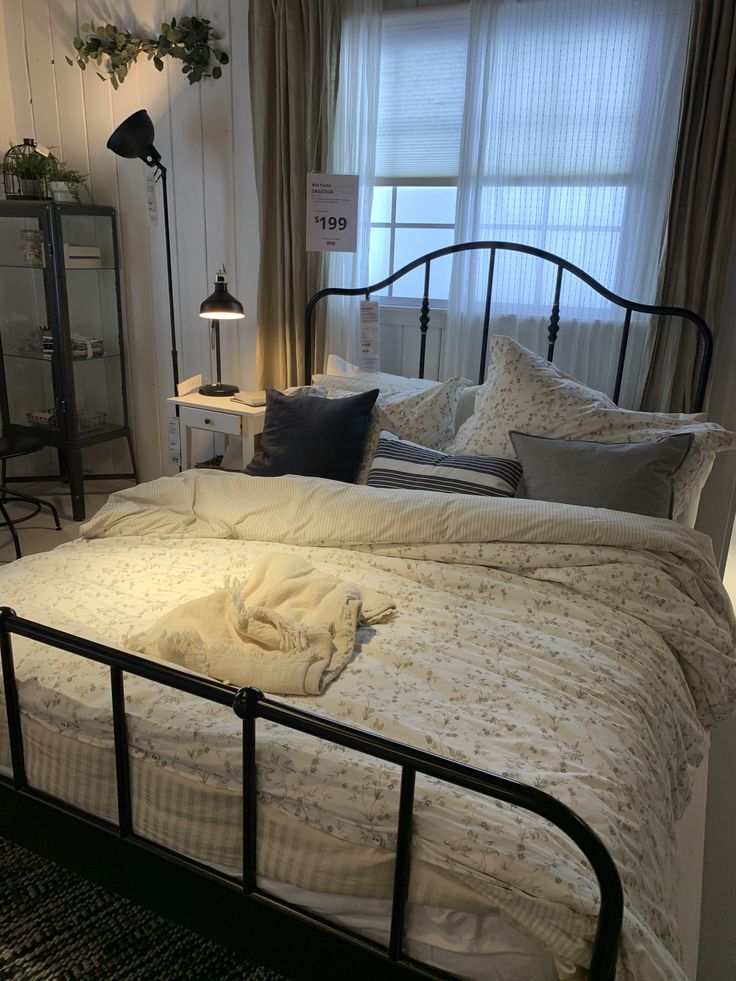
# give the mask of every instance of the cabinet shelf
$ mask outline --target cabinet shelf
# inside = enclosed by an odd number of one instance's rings
[[[115,271],[115,266],[101,265],[99,266],[65,266],[67,273],[88,273],[92,272]]]
[[[105,452],[92,448],[107,441],[126,439],[134,477],[135,469],[128,419],[116,214],[112,207],[62,204],[48,201],[0,201],[0,361],[2,372],[0,392],[3,430],[33,432],[58,452],[60,467],[69,481],[75,521],[85,517],[82,451],[87,452],[86,470],[110,470]],[[66,265],[76,258],[99,265]]]
[[[4,355],[6,359],[16,359],[20,360],[44,362],[51,364],[54,361],[53,357],[30,353],[19,353],[9,352]],[[88,358],[72,358],[73,364],[80,364],[109,361],[121,357],[120,353],[109,353],[111,354],[98,355]]]
[[[41,272],[45,270],[45,265],[25,262],[0,262],[0,269],[22,269],[35,270]],[[115,272],[115,266],[103,265],[102,266],[80,267],[65,267],[67,273],[74,273],[107,272]]]
[[[0,269],[21,269],[43,273],[46,268],[43,264],[24,262],[0,262]]]

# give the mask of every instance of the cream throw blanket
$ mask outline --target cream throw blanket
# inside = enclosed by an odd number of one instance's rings
[[[394,602],[374,591],[320,572],[299,557],[283,554],[266,555],[254,566],[245,584],[234,580],[212,594],[186,602],[167,613],[145,632],[128,638],[128,645],[143,654],[182,666],[239,687],[252,685],[272,694],[320,694],[341,672],[353,653],[357,627],[383,621],[395,607]]]

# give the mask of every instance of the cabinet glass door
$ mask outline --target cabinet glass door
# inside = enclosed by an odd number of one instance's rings
[[[39,219],[30,217],[1,217],[0,222],[0,338],[6,383],[10,424],[49,429],[57,429],[50,345],[51,334],[46,304],[44,241]]]
[[[80,435],[112,429],[124,424],[119,320],[112,222],[108,216],[62,214],[61,218],[68,306],[78,430]]]

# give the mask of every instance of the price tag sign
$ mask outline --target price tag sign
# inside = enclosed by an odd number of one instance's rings
[[[360,301],[360,367],[361,371],[375,372],[380,371],[380,309],[378,301]]]
[[[357,247],[357,220],[359,176],[355,175],[313,173],[307,173],[306,208],[306,250],[314,251],[356,252]]]

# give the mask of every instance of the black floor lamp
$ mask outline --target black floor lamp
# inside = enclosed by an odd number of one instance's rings
[[[163,196],[165,234],[172,364],[174,384],[174,395],[178,395],[179,374],[175,324],[169,217],[167,189],[167,169],[161,162],[161,156],[153,144],[154,136],[154,127],[147,110],[141,109],[134,113],[119,125],[107,141],[107,148],[124,158],[139,158],[150,167],[154,168],[161,179]]]

